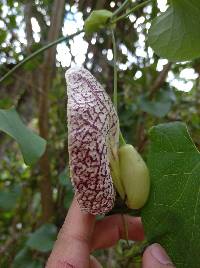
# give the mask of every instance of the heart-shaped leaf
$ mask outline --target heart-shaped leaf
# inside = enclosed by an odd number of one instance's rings
[[[19,145],[24,158],[25,164],[30,165],[34,163],[41,157],[45,150],[46,145],[46,141],[42,138],[33,132],[24,125],[15,109],[11,108],[12,109],[3,110],[5,109],[0,109],[0,131],[2,131],[6,133],[16,140]]]
[[[200,0],[171,0],[170,2],[171,4],[167,11],[162,14],[153,20],[152,25],[149,31],[149,36],[148,38],[150,46],[154,49],[155,53],[164,58],[166,58],[172,61],[184,61],[193,59],[200,56],[200,16]]]
[[[162,124],[152,128],[150,132],[150,137],[151,143],[150,152],[148,158],[148,166],[150,170],[151,184],[151,193],[147,204],[142,211],[142,218],[148,242],[152,243],[156,242],[161,244],[167,251],[177,268],[195,268],[199,267],[200,261],[200,175],[200,154],[196,148],[189,134],[185,124],[178,122]]]
[[[41,252],[47,252],[51,250],[53,246],[54,242],[56,238],[57,230],[56,226],[52,224],[45,224],[43,225],[33,233],[30,236],[26,244],[29,248],[37,250]]]

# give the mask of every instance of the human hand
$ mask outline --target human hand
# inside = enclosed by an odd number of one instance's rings
[[[125,239],[123,224],[121,217],[121,215],[115,215],[109,216],[95,223],[95,216],[81,211],[75,197],[74,199],[64,223],[59,233],[51,254],[46,264],[46,268],[100,268],[102,267],[98,261],[93,257],[90,254],[93,250],[111,247],[120,239]],[[143,265],[143,268],[162,268],[166,267],[170,268],[174,268],[174,267],[164,250],[159,244],[153,244],[145,250],[142,261]],[[128,229],[129,239],[132,240],[139,241],[144,239],[144,234],[142,224],[140,218],[133,217],[126,215],[126,220]]]

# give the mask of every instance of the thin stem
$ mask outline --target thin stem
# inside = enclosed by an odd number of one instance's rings
[[[112,39],[113,47],[113,57],[114,73],[114,83],[113,100],[114,106],[117,112],[117,108],[118,104],[117,106],[118,101],[117,94],[117,50],[115,37],[113,28],[112,30],[111,28]],[[121,132],[121,130],[119,136],[120,144],[121,146],[126,144],[126,143]]]
[[[125,0],[120,7],[115,10],[111,18],[111,19],[116,16],[122,11],[123,11],[123,10],[129,2],[131,0]]]
[[[113,100],[114,106],[117,112],[117,53],[116,42],[113,28],[111,31],[112,35],[113,51],[113,56],[114,72],[114,85]]]
[[[125,239],[127,243],[128,249],[130,246],[128,236],[128,226],[126,218],[124,214],[121,214],[123,225],[124,229]]]
[[[111,21],[112,24],[114,24],[119,21],[123,19],[128,17],[130,14],[134,12],[140,8],[153,1],[155,0],[148,0],[146,1],[145,1],[135,6],[126,13]]]
[[[10,76],[19,68],[27,62],[39,54],[50,48],[55,45],[64,41],[68,41],[72,38],[81,33],[85,31],[81,30],[73,34],[66,37],[62,37],[50,43],[36,51],[27,57],[22,61],[20,62],[9,71],[2,77],[0,79],[0,83],[4,81],[4,80]]]
[[[125,141],[121,132],[120,130],[119,136],[120,146],[126,145],[126,141]]]

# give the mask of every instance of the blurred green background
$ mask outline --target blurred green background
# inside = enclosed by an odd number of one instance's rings
[[[66,94],[65,72],[70,66],[81,65],[90,70],[105,87],[109,95],[112,96],[113,86],[113,65],[112,42],[109,31],[105,30],[86,38],[83,33],[68,42],[64,42],[50,49],[34,58],[17,71],[0,85],[0,109],[6,109],[14,106],[25,124],[47,140],[47,149],[40,161],[29,167],[24,162],[17,143],[4,133],[0,131],[0,267],[22,267],[36,268],[43,267],[51,249],[57,233],[62,224],[73,197],[73,192],[69,177],[67,143]],[[187,123],[195,143],[200,148],[199,134],[200,118],[200,86],[199,82],[200,66],[200,59],[192,62],[172,63],[155,55],[147,43],[147,33],[152,19],[167,8],[167,1],[161,0],[149,4],[132,15],[125,21],[120,21],[115,32],[116,36],[118,55],[118,85],[119,115],[122,132],[127,141],[135,146],[145,159],[148,148],[148,131],[150,127],[162,122],[177,121],[183,121]],[[74,33],[82,28],[84,20],[93,9],[107,9],[112,11],[121,5],[122,1],[100,1],[84,0],[80,1],[48,0],[21,1],[1,0],[0,5],[0,76],[4,75],[20,61],[38,49],[61,36]],[[96,252],[97,257],[105,267],[128,267],[133,261],[133,249],[127,249],[126,242],[122,241],[113,248]],[[131,1],[136,4],[143,1]]]

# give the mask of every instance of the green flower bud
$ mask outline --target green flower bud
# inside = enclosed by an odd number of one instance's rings
[[[91,34],[98,31],[103,28],[105,28],[108,21],[108,19],[112,17],[113,13],[108,10],[93,10],[90,15],[86,20],[84,24],[84,29],[86,33],[87,34]]]
[[[126,195],[126,203],[129,208],[134,209],[138,209],[145,205],[144,204],[147,200],[149,194],[150,184],[149,172],[147,167],[143,159],[142,158],[132,145],[126,144],[119,149],[119,154],[120,174],[120,178],[124,188]]]

